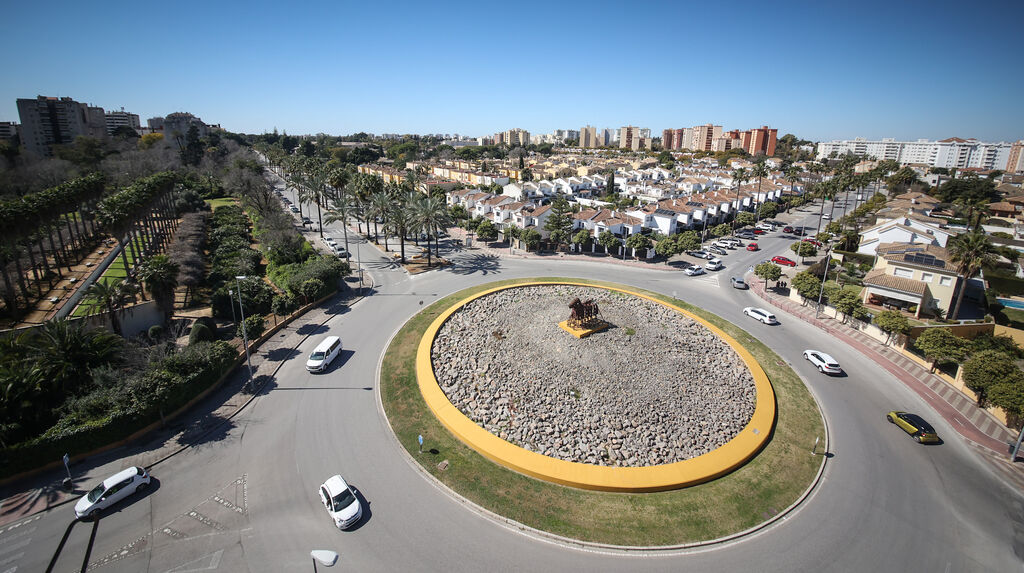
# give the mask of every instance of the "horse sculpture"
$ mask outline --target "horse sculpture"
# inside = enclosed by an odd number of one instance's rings
[[[571,312],[568,321],[569,326],[580,329],[584,328],[588,328],[600,322],[598,305],[594,300],[582,301],[578,298],[574,298],[569,307]]]

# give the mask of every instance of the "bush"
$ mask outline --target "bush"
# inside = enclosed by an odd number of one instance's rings
[[[244,324],[245,329],[244,333],[250,342],[258,338],[264,333],[266,324],[265,318],[259,314],[254,316],[247,316],[243,322],[239,324],[236,330],[236,336],[243,339],[243,333],[242,324]]]
[[[151,341],[155,341],[162,337],[164,333],[164,328],[160,325],[154,325],[149,328],[147,333],[148,337]]]
[[[218,318],[230,318],[238,314],[238,294],[231,295],[228,291],[237,288],[236,284],[240,284],[243,309],[245,316],[260,314],[264,315],[271,312],[271,302],[275,293],[272,287],[258,277],[251,276],[237,283],[234,281],[226,283],[214,292],[211,301],[213,315]]]
[[[312,302],[326,295],[326,287],[322,280],[315,278],[311,278],[302,282],[299,288],[300,293],[307,304]]]
[[[275,295],[272,301],[271,308],[273,313],[280,316],[286,316],[290,314],[298,308],[298,302],[291,296],[286,294],[284,295]]]
[[[208,342],[216,339],[215,333],[203,323],[196,321],[192,326],[189,338],[189,346],[202,342]]]
[[[305,263],[278,266],[271,269],[269,276],[275,285],[295,297],[305,297],[303,290],[303,284],[310,279],[318,279],[327,290],[323,291],[321,295],[311,300],[315,300],[335,290],[338,280],[349,273],[349,265],[334,256],[317,256],[309,258]]]

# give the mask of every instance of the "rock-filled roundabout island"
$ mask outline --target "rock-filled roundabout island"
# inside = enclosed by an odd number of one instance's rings
[[[775,394],[766,374],[746,349],[720,329],[683,309],[642,294],[618,288],[566,283],[529,283],[486,290],[455,303],[437,317],[423,334],[416,357],[416,372],[420,390],[431,412],[460,440],[484,456],[511,469],[547,481],[585,489],[629,492],[662,491],[702,483],[733,471],[754,457],[770,437],[776,416]]]

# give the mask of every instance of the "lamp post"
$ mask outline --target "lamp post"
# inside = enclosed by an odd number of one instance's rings
[[[249,373],[248,385],[251,391],[253,387],[253,372],[251,364],[249,348],[245,323],[244,310],[242,304],[240,288],[240,280],[248,278],[247,276],[236,276],[236,286],[238,294],[238,298],[240,307],[239,311],[240,313],[242,330],[246,356],[246,360]]]
[[[237,324],[237,320],[235,311],[234,310],[233,301],[231,304],[232,318],[233,324]],[[229,299],[235,296],[235,292],[230,289],[229,290]]]
[[[310,555],[313,561],[314,569],[314,573],[317,573],[317,562],[318,562],[326,567],[332,567],[337,561],[339,556],[336,552],[328,550],[311,550]]]
[[[816,307],[816,313],[815,318],[819,318],[821,302],[823,295],[824,286],[827,281],[831,259],[831,255],[830,254],[832,245],[832,241],[829,242],[825,252],[825,267]],[[830,209],[830,220],[834,211],[835,203],[834,200]]]

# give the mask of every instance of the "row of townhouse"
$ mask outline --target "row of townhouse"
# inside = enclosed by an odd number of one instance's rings
[[[432,175],[461,183],[467,185],[482,185],[489,186],[494,184],[505,185],[510,181],[509,177],[496,173],[488,173],[477,171],[456,168],[443,165],[433,165],[430,171]]]

